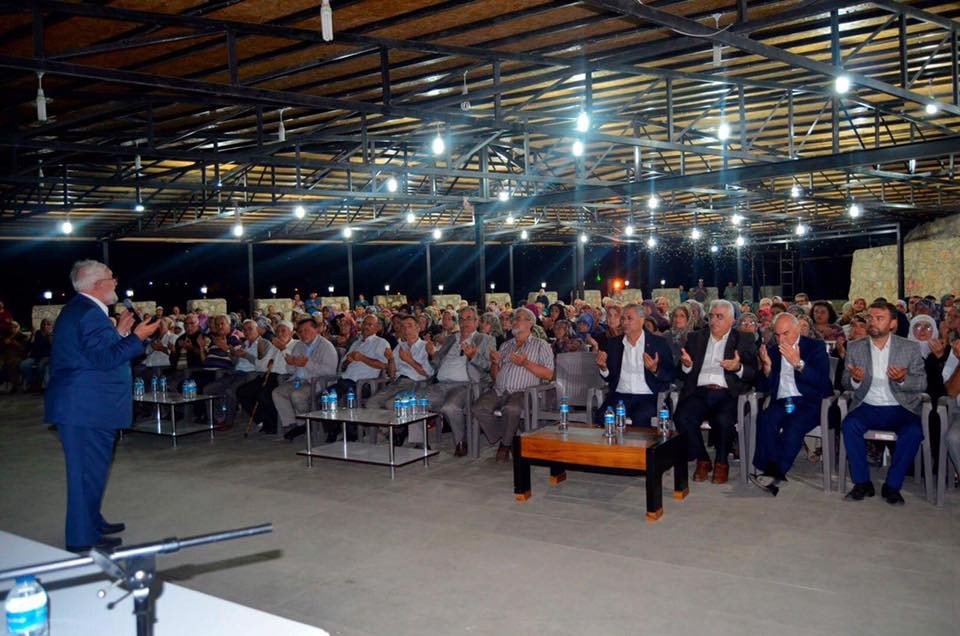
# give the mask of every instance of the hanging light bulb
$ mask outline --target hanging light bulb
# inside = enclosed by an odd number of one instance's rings
[[[463,82],[462,93],[463,99],[461,102],[460,107],[462,111],[467,112],[471,109],[471,103],[468,98],[469,92],[467,82],[467,73],[466,70],[463,74]]]
[[[342,233],[343,237],[348,239],[352,237],[353,233],[353,231],[351,227],[347,226],[343,228]]]
[[[508,215],[505,220],[506,224],[511,225],[515,224],[515,218],[512,214],[508,214]]]
[[[384,288],[385,292],[389,292],[391,288],[390,284],[384,284]]]
[[[442,230],[439,228],[434,228],[432,231],[432,236],[434,240],[440,240],[442,237]]]
[[[46,122],[47,120],[46,98],[42,86],[42,80],[43,72],[37,72],[38,82],[38,87],[36,97],[36,109],[38,122]]]
[[[232,230],[233,235],[238,238],[243,236],[244,232],[244,228],[241,222],[238,221],[233,225]]]
[[[799,221],[795,229],[795,234],[799,236],[803,236],[808,232],[808,227],[801,222],[803,221]]]
[[[737,213],[734,213],[731,217],[731,223],[735,226],[739,226],[742,222],[744,218],[741,214]]]
[[[571,150],[572,150],[572,154],[576,157],[582,156],[584,152],[584,145],[581,139],[576,139],[573,143]]]
[[[414,212],[410,211],[408,211],[406,215],[406,221],[408,224],[412,224],[416,222],[416,216]]]
[[[61,233],[68,235],[73,232],[73,226],[69,218],[62,222],[61,227]]]
[[[332,10],[329,0],[322,0],[321,13],[320,11],[321,21],[321,31],[322,39],[327,42],[332,41],[333,37],[333,21]]]
[[[445,151],[446,147],[445,142],[441,134],[439,123],[437,129],[437,133],[433,140],[431,145],[432,153],[436,156],[442,155]]]
[[[271,286],[269,292],[274,296],[276,296],[278,289],[276,286]]]
[[[286,134],[285,125],[284,121],[283,116],[284,109],[280,109],[279,114],[278,140],[278,141],[282,142],[286,142]]]
[[[624,230],[624,234],[629,237],[634,235],[634,229],[633,225],[629,224],[625,226]]]
[[[630,286],[630,281],[628,280],[624,280],[624,284],[623,282],[625,288]]]
[[[200,291],[201,295],[206,296],[206,295],[208,292],[208,287],[205,285],[204,285],[200,287]]]
[[[925,106],[925,113],[931,116],[937,114],[939,110],[939,106],[936,102],[930,101]]]
[[[306,211],[303,205],[298,205],[294,207],[293,213],[297,219],[303,219],[306,215]]]
[[[731,130],[730,125],[723,119],[718,126],[717,131],[717,138],[721,141],[725,141],[730,138]]]
[[[660,203],[658,197],[652,194],[648,199],[647,203],[647,207],[652,210],[658,209]]]
[[[521,231],[520,236],[521,240],[526,240],[529,238],[529,234],[527,230],[525,230],[525,229]]]
[[[798,199],[802,195],[802,190],[798,184],[793,184],[790,190],[790,194],[791,198]]]
[[[399,185],[398,180],[392,176],[387,179],[386,183],[386,187],[389,192],[393,193],[397,192]]]
[[[691,239],[695,241],[699,240],[702,236],[702,233],[697,226],[691,229]]]
[[[333,285],[329,285],[327,289],[328,289],[328,293],[332,294],[335,292],[335,288]]]
[[[135,205],[133,210],[137,213],[141,213],[145,211],[145,207],[142,203],[138,201]]]
[[[710,252],[716,254],[714,253],[718,253],[719,250],[719,246],[715,244],[712,244],[710,247]]]
[[[135,155],[134,167],[136,176],[140,176],[142,168],[142,159],[139,153]]]
[[[650,236],[649,236],[646,242],[647,247],[651,249],[655,248],[657,245],[657,239],[652,235]]]
[[[735,244],[737,248],[742,247],[746,244],[746,240],[743,236],[738,234],[737,239],[736,237]]]
[[[851,86],[851,82],[849,76],[845,74],[841,74],[835,78],[835,91],[839,94],[845,94],[850,90]]]
[[[579,241],[584,244],[588,242],[589,240],[589,236],[585,233],[581,233],[579,237]]]
[[[576,122],[576,130],[579,132],[587,132],[590,127],[590,117],[585,110],[581,109],[577,117]]]
[[[498,196],[499,201],[504,202],[508,201],[510,197],[510,193],[508,189],[504,188],[499,191]]]
[[[851,203],[848,209],[849,216],[852,218],[857,218],[862,214],[862,209],[860,205],[855,202],[851,202]]]

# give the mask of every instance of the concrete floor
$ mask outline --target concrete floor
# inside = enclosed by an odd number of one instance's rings
[[[120,443],[104,508],[109,519],[127,522],[126,544],[273,521],[275,532],[265,536],[200,548],[161,558],[164,579],[342,634],[687,634],[775,634],[956,635],[960,621],[957,600],[960,578],[960,492],[952,492],[942,510],[929,505],[911,481],[905,491],[907,506],[895,510],[877,498],[854,504],[821,492],[819,467],[799,458],[790,482],[776,499],[740,485],[691,484],[691,495],[682,503],[665,496],[665,515],[656,525],[646,522],[642,479],[570,472],[567,482],[550,488],[546,469],[534,468],[533,499],[522,505],[513,500],[511,467],[495,464],[489,452],[479,460],[453,458],[448,439],[428,469],[416,464],[402,468],[392,483],[385,468],[319,460],[308,470],[292,445],[230,432],[210,443],[203,435],[186,438],[175,451],[165,439],[133,434]],[[0,528],[44,542],[61,545],[65,487],[61,451],[56,437],[41,424],[42,404],[36,396],[0,397]]]

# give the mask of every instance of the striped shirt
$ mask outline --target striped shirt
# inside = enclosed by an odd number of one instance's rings
[[[521,366],[514,364],[510,359],[510,355],[516,352],[523,354],[533,363],[554,370],[554,359],[551,347],[547,342],[535,337],[531,334],[522,346],[518,348],[516,338],[508,340],[500,346],[499,351],[501,359],[499,371],[496,378],[496,389],[499,394],[517,392],[537,385],[543,382],[533,372]]]

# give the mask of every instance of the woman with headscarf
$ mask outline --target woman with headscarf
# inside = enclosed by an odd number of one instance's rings
[[[675,361],[679,359],[681,349],[686,346],[687,337],[691,330],[691,324],[689,308],[686,304],[681,304],[674,308],[671,314],[671,325],[669,331],[664,334],[667,338]]]
[[[501,344],[506,340],[499,316],[495,313],[491,312],[487,312],[481,316],[479,327],[480,332],[494,337],[498,349]]]
[[[337,330],[331,333],[330,339],[336,348],[340,349],[347,350],[359,336],[359,330],[355,320],[350,312],[346,312],[336,316],[335,325]]]
[[[576,322],[573,335],[583,343],[592,347],[596,350],[597,343],[594,337],[595,321],[593,314],[587,311],[583,311]]]
[[[582,350],[583,346],[582,340],[573,335],[570,323],[564,319],[560,319],[555,321],[552,332],[554,339],[552,346],[554,354],[573,352]]]
[[[668,331],[670,327],[670,322],[660,311],[653,300],[648,299],[642,302],[645,314],[645,317],[653,320],[657,327],[657,332],[662,333]]]
[[[739,332],[753,338],[755,343],[759,340],[760,336],[759,331],[759,321],[756,315],[751,312],[744,312],[736,322],[736,327]]]
[[[926,393],[930,396],[934,404],[946,393],[942,375],[943,368],[947,360],[950,349],[939,338],[937,323],[930,315],[917,315],[910,321],[908,339],[919,344],[924,361],[924,365],[927,381]]]

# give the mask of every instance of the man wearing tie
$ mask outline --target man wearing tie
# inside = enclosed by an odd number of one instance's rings
[[[896,447],[880,494],[890,505],[901,505],[905,503],[900,491],[907,470],[913,461],[923,438],[920,416],[921,410],[921,393],[926,389],[926,375],[919,345],[895,334],[897,309],[892,304],[878,300],[869,306],[868,313],[868,336],[847,344],[846,368],[843,375],[843,385],[853,391],[850,411],[842,423],[842,432],[854,486],[845,496],[846,500],[859,501],[875,494],[867,460],[864,433],[869,429],[892,431],[897,434]]]
[[[822,343],[800,335],[799,322],[795,316],[785,312],[778,315],[772,326],[778,344],[761,345],[759,351],[760,369],[763,375],[760,380],[761,390],[770,391],[770,405],[759,414],[756,449],[752,463],[762,474],[749,476],[752,482],[770,494],[776,496],[802,445],[804,436],[818,425],[821,400],[831,392],[828,357]]]
[[[708,328],[691,333],[680,355],[682,386],[674,419],[678,430],[686,434],[688,446],[688,460],[697,460],[693,481],[705,481],[713,468],[713,484],[727,483],[729,471],[727,459],[732,447],[733,432],[737,421],[736,409],[738,395],[750,391],[756,370],[756,347],[752,337],[742,337],[739,331],[734,329],[734,309],[732,303],[723,299],[711,302],[708,318]],[[701,423],[705,418],[716,432],[716,467],[711,464],[700,429]]]
[[[107,306],[117,302],[117,280],[107,265],[91,260],[83,260],[74,264],[70,274],[71,283],[78,293],[65,306],[56,321],[50,366],[50,379],[45,398],[45,421],[56,425],[65,455],[67,482],[66,546],[69,551],[84,552],[93,547],[112,548],[121,544],[121,539],[107,536],[125,530],[124,523],[108,523],[100,512],[118,430],[130,427],[132,419],[132,375],[130,362],[143,354],[143,342],[157,330],[161,321],[141,322],[134,327],[135,311],[124,311],[115,327],[109,318]]]
[[[631,303],[624,307],[621,320],[624,331],[623,338],[609,338],[604,350],[597,353],[597,362],[601,376],[608,380],[610,391],[593,418],[599,425],[607,408],[623,400],[627,415],[635,426],[650,426],[652,417],[656,414],[657,394],[661,391],[667,391],[674,376],[675,367],[672,354],[665,338],[643,330],[644,312],[641,306]]]

